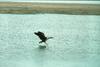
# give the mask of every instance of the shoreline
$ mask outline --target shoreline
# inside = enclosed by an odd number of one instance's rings
[[[100,4],[80,4],[66,3],[41,3],[27,2],[0,2],[0,14],[30,14],[45,13],[52,13],[61,14],[65,14],[80,15],[100,15]]]

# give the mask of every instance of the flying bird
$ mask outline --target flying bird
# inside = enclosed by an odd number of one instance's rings
[[[49,39],[52,39],[54,37],[46,37],[44,33],[39,31],[37,32],[35,32],[33,33],[39,37],[41,41],[38,43],[43,43],[43,42],[47,45],[49,45],[45,42]]]

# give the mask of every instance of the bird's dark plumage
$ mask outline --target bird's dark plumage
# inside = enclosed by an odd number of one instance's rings
[[[38,36],[41,40],[39,43],[43,43],[42,42],[46,43],[47,40],[52,38],[54,37],[49,37],[47,38],[44,34],[43,32],[37,31],[39,32],[34,32],[34,34]]]
[[[44,34],[45,33],[39,31],[34,33],[34,34],[38,36],[41,40],[39,43],[46,42],[47,38]]]

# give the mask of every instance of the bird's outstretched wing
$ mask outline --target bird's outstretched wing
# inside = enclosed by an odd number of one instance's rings
[[[44,33],[39,31],[38,34],[45,37]]]

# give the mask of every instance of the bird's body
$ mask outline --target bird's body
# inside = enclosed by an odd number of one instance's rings
[[[49,38],[50,39],[54,37],[48,37],[48,38],[43,34],[45,33],[39,31],[34,33],[34,34],[38,36],[41,40],[39,43],[45,42],[44,43],[47,44],[46,42]]]

